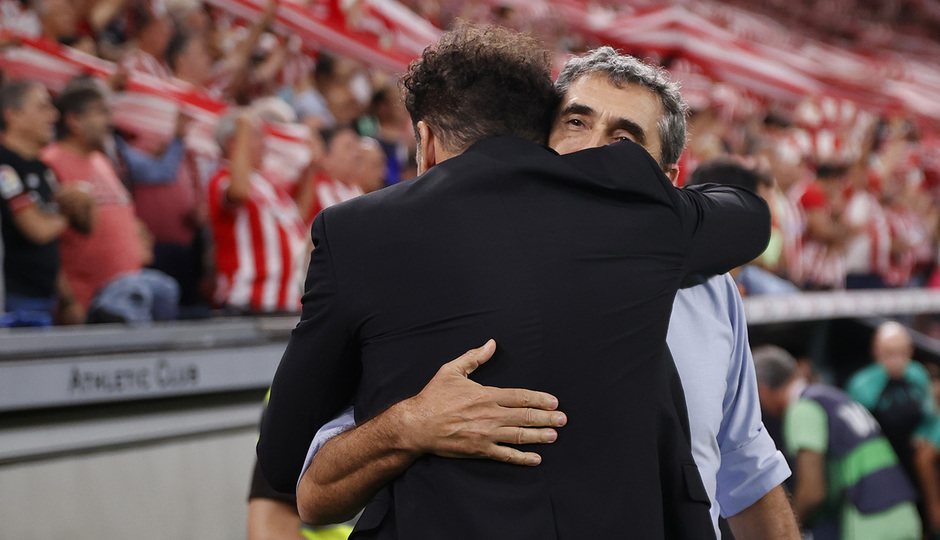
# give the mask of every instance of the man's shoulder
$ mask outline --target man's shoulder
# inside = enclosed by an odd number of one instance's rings
[[[403,205],[413,200],[413,194],[421,177],[398,183],[380,190],[358,196],[346,201],[335,204],[323,209],[320,213],[325,219],[333,223],[351,220],[372,220],[379,219],[380,215],[390,210],[395,211],[399,209],[403,210]]]
[[[915,360],[911,360],[905,370],[904,377],[910,382],[920,386],[929,387],[930,385],[930,375],[926,368],[919,362]]]
[[[858,370],[850,377],[846,386],[849,394],[857,401],[860,397],[860,393],[865,393],[873,387],[882,387],[887,380],[887,374],[884,368],[878,363],[873,363]]]
[[[62,146],[58,143],[52,143],[43,148],[40,154],[40,157],[42,161],[49,164],[62,158],[64,150]]]
[[[4,145],[0,144],[0,164],[4,164],[14,166],[23,160],[19,155],[5,147]]]

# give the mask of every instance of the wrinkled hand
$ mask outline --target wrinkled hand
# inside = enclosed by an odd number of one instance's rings
[[[496,347],[495,341],[489,340],[483,347],[471,350],[443,366],[419,394],[395,406],[402,408],[404,428],[411,447],[423,453],[432,453],[444,457],[467,458],[485,458],[520,465],[538,466],[542,459],[537,453],[520,451],[504,444],[529,444],[554,442],[558,434],[554,428],[565,426],[567,415],[557,410],[558,400],[550,394],[524,389],[507,389],[483,386],[467,378],[471,373],[492,357]]]
[[[84,234],[88,234],[93,230],[95,220],[96,206],[93,196],[89,193],[81,188],[68,187],[62,189],[56,196],[56,201],[59,206],[61,213],[68,221],[70,226],[79,232]]]

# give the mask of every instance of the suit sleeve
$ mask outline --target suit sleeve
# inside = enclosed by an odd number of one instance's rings
[[[257,451],[262,472],[272,487],[281,492],[293,492],[309,446],[317,430],[344,409],[350,402],[360,377],[360,367],[357,351],[347,318],[342,309],[341,292],[336,278],[334,262],[326,232],[327,213],[320,213],[313,225],[313,250],[306,280],[301,319],[292,333],[273,380],[269,402],[263,415]]]
[[[672,185],[655,160],[640,145],[626,141],[602,147],[584,150],[563,156],[561,162],[590,178],[588,186],[610,197],[625,197],[631,200],[644,200],[672,208],[678,215],[687,254],[685,261],[686,274],[715,275],[725,273],[754,259],[765,250],[770,238],[771,224],[769,208],[762,198],[747,189],[734,186],[707,185],[678,189]]]
[[[684,227],[690,239],[690,246],[686,260],[687,273],[709,275],[721,274],[748,263],[757,257],[766,249],[771,234],[771,218],[769,208],[763,199],[749,190],[735,186],[707,184],[677,190],[677,204]]]

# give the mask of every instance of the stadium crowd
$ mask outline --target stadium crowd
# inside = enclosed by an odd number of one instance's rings
[[[5,147],[31,166],[36,161],[50,168],[49,186],[33,186],[34,178],[11,162],[4,169],[5,325],[147,320],[210,315],[215,308],[230,314],[297,310],[309,225],[319,209],[414,176],[414,139],[392,75],[325,51],[308,56],[289,37],[271,31],[278,2],[270,1],[257,21],[245,21],[207,3],[189,0],[157,1],[102,0],[81,2],[4,0],[3,24],[115,62],[121,67],[106,80],[78,77],[55,97],[56,112],[47,107],[48,97],[43,89],[8,80],[3,96]],[[858,288],[926,286],[937,267],[938,178],[931,146],[922,145],[919,124],[902,111],[880,116],[861,111],[842,99],[813,97],[797,108],[787,108],[715,85],[708,99],[693,103],[689,144],[680,166],[682,183],[699,164],[716,159],[734,159],[758,172],[759,187],[774,210],[774,237],[765,255],[735,274],[745,295]],[[173,136],[160,142],[112,127],[111,97],[123,90],[129,74],[143,74],[193,87],[234,107],[214,126],[220,160],[207,166],[198,162],[185,140],[192,118],[180,111]],[[564,55],[589,46],[551,18],[551,11],[518,3],[474,2],[407,2],[427,20],[445,27],[459,17],[533,31]],[[264,123],[296,124],[306,129],[310,160],[293,175],[264,165]],[[96,219],[83,229],[73,220],[38,239],[22,215],[38,188],[45,191],[39,208],[45,216],[52,207],[65,220],[77,198]],[[16,151],[24,137],[42,153]],[[8,35],[4,46],[18,46]]]
[[[392,74],[322,50],[312,54],[271,25],[280,2],[270,0],[260,18],[249,22],[201,0],[0,0],[1,24],[120,65],[110,78],[77,76],[55,95],[36,81],[2,79],[0,90],[0,190],[2,279],[0,283],[0,326],[128,322],[298,311],[310,246],[309,228],[321,209],[415,176],[415,137]],[[680,182],[690,181],[696,168],[741,165],[751,172],[740,180],[767,199],[773,214],[773,237],[763,256],[733,273],[742,294],[790,294],[805,290],[900,287],[940,287],[937,265],[940,235],[940,164],[935,137],[908,110],[874,115],[836,98],[813,96],[797,107],[786,107],[716,83],[705,100],[691,101],[690,137],[680,164]],[[940,490],[918,464],[937,462],[940,436],[935,403],[926,371],[911,361],[910,338],[892,326],[875,336],[875,365],[852,378],[848,394],[874,412],[905,469],[921,490],[928,525],[940,530]],[[230,105],[212,128],[219,159],[206,166],[189,142],[195,119],[182,107],[168,139],[153,140],[114,126],[112,102],[135,73],[178,84]],[[537,2],[407,0],[403,3],[437,26],[446,27],[459,17],[535,32],[562,56],[591,47],[591,40],[572,33]],[[302,130],[307,161],[295,170],[266,164],[272,125],[294,125]],[[899,29],[918,12],[936,28],[938,16],[929,3],[895,3],[894,21]],[[790,13],[795,20],[817,22],[811,30],[819,35],[847,29],[825,26],[806,1],[806,10]],[[880,398],[888,386],[911,407],[899,411]],[[777,390],[792,379],[772,373],[760,383]],[[0,33],[0,47],[10,51],[20,46],[15,37]],[[773,1],[764,10],[773,15],[786,3]],[[360,2],[351,2],[345,14],[352,17]]]

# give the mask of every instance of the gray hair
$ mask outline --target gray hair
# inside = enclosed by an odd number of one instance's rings
[[[34,89],[43,86],[36,81],[26,80],[14,80],[0,86],[0,131],[6,131],[7,127],[4,114],[8,110],[14,110],[19,111],[23,109],[28,95]]]
[[[620,53],[608,46],[603,46],[583,55],[570,59],[563,68],[555,84],[556,90],[560,96],[564,96],[576,80],[582,76],[596,72],[605,73],[616,87],[622,87],[627,84],[637,84],[650,90],[660,97],[664,113],[658,124],[661,146],[660,166],[664,169],[669,166],[677,163],[686,143],[686,118],[689,108],[679,92],[679,85],[671,79],[665,69],[647,64],[634,57]]]
[[[758,382],[764,384],[772,389],[779,389],[792,379],[796,372],[796,362],[792,355],[783,348],[772,345],[765,345],[753,349],[753,358]]]

